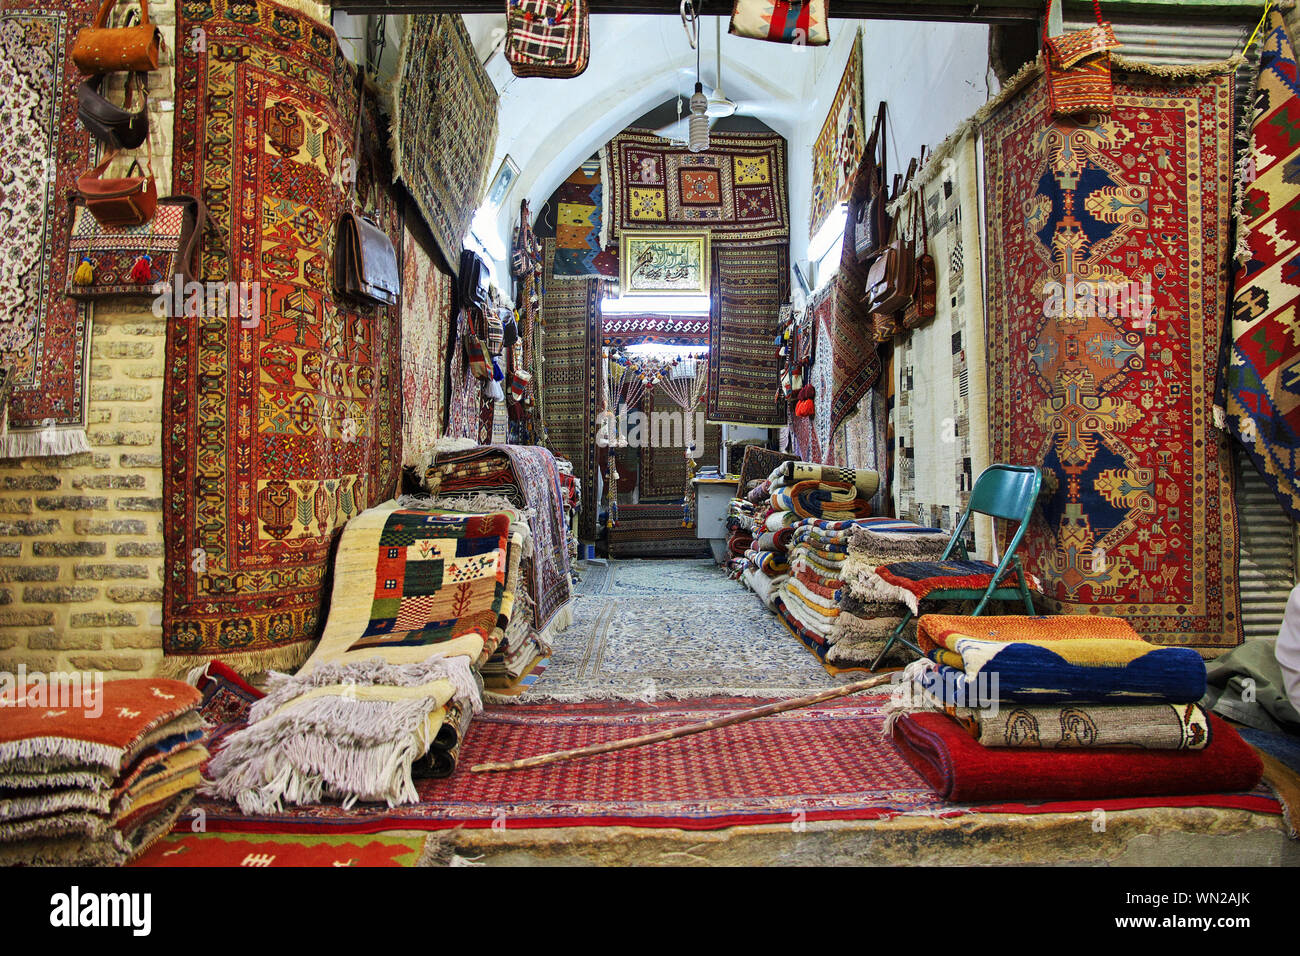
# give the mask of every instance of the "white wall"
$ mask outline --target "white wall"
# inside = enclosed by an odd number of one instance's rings
[[[933,146],[986,99],[987,26],[832,19],[829,48],[788,47],[730,36],[722,19],[723,90],[741,105],[743,114],[756,117],[787,138],[792,226],[792,259],[807,258],[812,148],[851,50],[855,30],[862,27],[864,38],[864,101],[869,117],[880,99],[888,99],[893,126],[889,138],[891,168],[899,168],[926,142]],[[500,94],[499,133],[488,176],[509,154],[522,170],[503,207],[497,233],[507,250],[520,198],[527,197],[535,213],[569,173],[632,120],[676,94],[691,92],[696,62],[677,16],[592,16],[590,66],[581,77],[565,80],[514,77],[499,48],[504,15],[475,14],[464,18],[479,54]],[[716,16],[701,20],[702,71],[706,84],[715,82]],[[385,79],[392,79],[406,17],[387,17],[388,48],[382,62]],[[363,34],[364,18],[335,14],[334,24],[349,53],[349,38]],[[502,261],[497,274],[508,274]]]

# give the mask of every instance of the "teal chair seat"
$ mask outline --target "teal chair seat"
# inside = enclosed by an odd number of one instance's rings
[[[955,527],[948,545],[940,561],[898,562],[876,568],[877,576],[883,569],[889,573],[881,578],[889,583],[889,576],[920,584],[933,582],[936,586],[925,590],[918,602],[929,600],[972,600],[978,602],[972,614],[979,615],[990,600],[1023,601],[1028,614],[1037,614],[1022,565],[1016,552],[1037,502],[1041,486],[1041,472],[1035,467],[994,464],[984,471],[976,481],[969,504]],[[973,513],[985,514],[994,518],[1015,522],[1015,530],[998,564],[970,559],[960,538]],[[924,655],[918,646],[902,636],[906,626],[916,615],[909,608],[871,667],[871,672],[877,668],[895,642],[900,642],[919,655]],[[961,587],[953,578],[972,577],[971,586]]]

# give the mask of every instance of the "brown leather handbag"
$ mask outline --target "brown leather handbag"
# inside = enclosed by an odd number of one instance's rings
[[[914,330],[924,325],[935,317],[937,310],[937,273],[935,261],[928,248],[928,227],[926,218],[923,188],[918,185],[916,203],[913,209],[913,216],[920,215],[921,251],[915,260],[915,284],[911,300],[904,310],[902,318],[903,327]]]
[[[911,300],[916,280],[916,262],[913,243],[896,224],[894,236],[872,263],[867,274],[865,301],[870,312],[892,314],[906,307]],[[893,199],[904,193],[916,169],[915,158],[909,167],[907,177],[901,183],[896,176]]]
[[[118,150],[113,150],[98,165],[80,175],[77,180],[77,190],[87,210],[101,225],[111,227],[126,227],[142,225],[154,216],[157,204],[157,190],[150,157],[147,177],[140,169],[138,160],[133,160],[126,177],[108,178],[103,175],[108,166],[118,156]]]
[[[339,294],[370,304],[393,305],[397,303],[401,290],[401,271],[395,249],[388,235],[369,216],[349,210],[341,213],[336,221],[334,255],[334,285]],[[358,72],[357,122],[354,134],[353,155],[358,171],[362,161],[361,129],[365,114],[365,95],[364,74]],[[357,176],[350,182],[348,203],[357,208],[356,186]]]
[[[127,79],[125,105],[119,106],[107,99],[101,91],[105,76],[93,76],[81,83],[78,89],[78,118],[82,124],[97,140],[117,149],[134,149],[143,143],[149,132],[148,96],[144,73],[130,73]],[[137,90],[142,95],[138,110],[131,110]]]
[[[853,235],[855,255],[859,263],[865,263],[880,252],[888,240],[891,224],[887,210],[888,200],[885,141],[886,101],[881,101],[873,128],[863,152],[865,169],[860,169],[859,174],[865,181],[865,193],[860,201],[853,204],[851,211],[854,217]]]
[[[78,69],[87,76],[122,71],[148,72],[158,69],[161,33],[150,21],[147,0],[140,0],[140,23],[116,28],[107,27],[108,16],[119,0],[103,0],[92,25],[79,31],[72,47],[71,56]]]
[[[395,305],[401,290],[401,277],[395,250],[389,237],[379,226],[366,216],[346,211],[338,218],[335,240],[335,274],[339,292],[378,305]]]

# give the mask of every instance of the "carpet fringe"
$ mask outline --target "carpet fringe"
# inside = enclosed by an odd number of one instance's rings
[[[85,428],[73,428],[55,429],[52,434],[46,428],[17,430],[11,429],[0,438],[0,458],[61,457],[91,451]]]
[[[192,672],[214,661],[219,661],[228,666],[242,677],[251,677],[271,671],[293,670],[299,667],[309,658],[317,643],[316,639],[295,642],[288,646],[252,652],[222,654],[188,655],[165,655],[156,666],[154,676],[186,681]]]

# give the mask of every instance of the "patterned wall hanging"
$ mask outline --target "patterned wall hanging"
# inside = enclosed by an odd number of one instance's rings
[[[1043,467],[1045,491],[1040,513],[1020,548],[1028,569],[1043,579],[1046,608],[1051,612],[1120,614],[1149,640],[1217,653],[1242,641],[1237,580],[1236,523],[1228,448],[1209,420],[1224,311],[1234,122],[1232,75],[1203,69],[1198,78],[1166,79],[1117,72],[1112,113],[1080,122],[1050,118],[1045,78],[1037,76],[982,124],[988,249],[988,336],[993,460]]]
[[[552,195],[548,205],[548,218],[553,210],[557,248],[554,264],[554,278],[561,280],[600,277],[618,279],[618,256],[616,248],[606,249],[600,240],[606,187],[602,180],[602,160],[593,157],[572,173]]]
[[[1300,520],[1300,313],[1300,277],[1294,269],[1300,247],[1300,181],[1295,172],[1300,163],[1300,140],[1295,133],[1300,117],[1300,87],[1296,57],[1280,13],[1273,11],[1263,47],[1249,152],[1245,164],[1239,240],[1239,266],[1235,279],[1229,360],[1224,375],[1227,422],[1291,518]]]
[[[163,433],[166,576],[161,674],[177,675],[216,657],[243,673],[292,668],[305,659],[320,631],[331,545],[346,520],[395,493],[401,457],[400,335],[398,307],[353,307],[333,298],[331,273],[333,226],[348,194],[342,160],[352,154],[357,106],[355,75],[339,52],[334,31],[305,15],[264,0],[207,0],[186,5],[178,26],[183,36],[200,27],[207,38],[203,50],[186,43],[178,53],[174,178],[176,190],[202,196],[211,221],[202,249],[202,273],[208,280],[256,282],[262,314],[257,324],[212,313],[169,321]],[[402,247],[401,213],[387,189],[388,173],[377,159],[360,164],[358,195],[377,197],[375,217],[398,249]],[[382,154],[377,118],[372,109],[364,124],[363,155]]]
[[[482,195],[495,147],[497,133],[498,93],[479,60],[460,14],[410,16],[401,49],[396,84],[391,142],[396,172],[416,202],[449,266],[457,270],[462,243]]]
[[[777,133],[711,133],[709,150],[694,154],[646,130],[632,129],[617,134],[605,150],[610,188],[606,198],[602,248],[618,237],[624,229],[669,228],[708,228],[714,245],[738,242],[774,244],[788,241],[789,231],[785,140]]]
[[[950,530],[968,503],[973,481],[989,464],[987,371],[983,312],[984,306],[979,228],[978,160],[974,133],[969,131],[945,147],[945,155],[928,163],[920,175],[930,250],[936,262],[936,315],[932,321],[900,338],[895,354],[897,459],[896,484],[897,516],[925,526]],[[975,546],[987,558],[991,526],[981,517],[975,523]]]
[[[814,236],[837,206],[848,199],[850,187],[864,148],[865,138],[862,85],[863,72],[862,39],[860,30],[856,36],[846,65],[825,120],[812,149],[812,186],[809,236]]]
[[[442,433],[446,399],[444,387],[449,334],[453,328],[452,303],[452,277],[443,271],[421,245],[408,226],[403,239],[403,274],[401,304],[402,436],[403,464],[424,467],[432,458],[434,444]]]
[[[579,531],[581,537],[589,540],[595,537],[598,502],[595,490],[595,419],[600,399],[597,366],[599,362],[600,302],[605,286],[604,281],[591,279],[581,282],[552,282],[555,240],[545,239],[542,316],[545,323],[544,360],[542,364],[545,395],[545,424],[549,445],[554,454],[572,462],[575,476],[582,482],[582,507]]]
[[[13,389],[8,409],[8,433],[0,438],[0,458],[33,455],[64,455],[86,450],[88,352],[91,325],[89,306],[65,297],[70,205],[65,198],[80,173],[94,164],[95,149],[92,138],[76,119],[76,90],[82,78],[68,56],[74,36],[94,17],[95,6],[78,0],[6,0],[0,10],[0,84],[6,92],[0,104],[0,183],[0,363],[12,369]]]
[[[789,251],[785,244],[769,246],[731,246],[715,248],[708,376],[707,419],[713,423],[770,426],[784,425],[786,417],[784,400],[777,404],[781,371],[774,341],[777,334],[781,306],[789,296]]]

